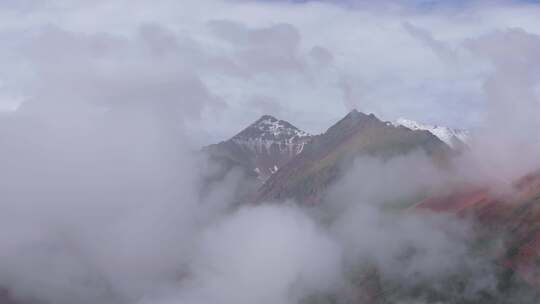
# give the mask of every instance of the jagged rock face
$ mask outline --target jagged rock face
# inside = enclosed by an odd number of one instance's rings
[[[293,198],[302,203],[317,203],[325,189],[343,175],[355,157],[365,155],[386,158],[402,155],[420,148],[435,159],[444,159],[452,154],[451,149],[443,142],[431,133],[424,130],[414,130],[382,121],[372,114],[368,115],[354,110],[337,123],[331,127],[323,134],[316,136],[304,147],[303,152],[295,157],[290,161],[275,174],[271,176],[259,190],[255,202]]]
[[[265,115],[229,140],[205,148],[213,158],[219,159],[223,163],[229,168],[236,166],[243,168],[249,174],[256,177],[260,180],[264,181],[290,160],[301,152],[307,142],[311,139],[311,135],[301,130],[287,122],[268,115]]]

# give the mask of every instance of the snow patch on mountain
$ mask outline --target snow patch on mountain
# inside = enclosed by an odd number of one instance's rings
[[[311,136],[306,132],[302,131],[286,121],[279,120],[269,115],[264,115],[254,123],[235,136],[232,140],[241,140],[260,139],[277,141],[291,143],[297,140],[297,139]]]
[[[291,138],[309,136],[309,134],[305,132],[294,127],[288,123],[284,121],[276,119],[270,116],[268,116],[259,122],[256,127],[263,132],[270,132],[274,137],[278,138],[284,136]]]
[[[456,129],[442,126],[434,125],[424,124],[411,120],[403,118],[400,118],[391,124],[395,126],[402,126],[408,128],[412,130],[425,130],[430,132],[448,145],[453,148],[458,148],[460,144],[465,144],[469,143],[470,135],[469,131],[462,129]]]

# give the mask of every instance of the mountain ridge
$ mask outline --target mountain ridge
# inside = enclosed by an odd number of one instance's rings
[[[243,169],[247,176],[254,178],[260,185],[252,201],[259,202],[265,200],[295,198],[303,201],[318,200],[319,192],[345,172],[341,167],[345,167],[359,155],[364,155],[389,158],[417,149],[422,150],[439,161],[462,149],[467,144],[455,135],[469,135],[466,131],[459,133],[451,128],[426,125],[410,120],[401,119],[396,122],[382,121],[373,114],[367,114],[353,109],[324,132],[315,136],[301,130],[290,123],[270,115],[264,115],[229,139],[203,148],[211,158],[222,166],[221,176],[236,166]]]
[[[373,114],[367,114],[353,110],[333,125],[324,133],[313,137],[300,154],[291,159],[288,163],[269,178],[259,189],[254,201],[258,202],[293,198],[300,202],[316,203],[320,200],[323,190],[344,174],[346,167],[357,157],[362,155],[389,158],[419,149],[436,158],[443,159],[452,154],[451,148],[427,130],[413,130],[400,126],[396,126],[380,120]]]

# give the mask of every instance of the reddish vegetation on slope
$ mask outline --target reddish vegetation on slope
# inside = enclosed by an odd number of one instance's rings
[[[505,252],[500,256],[500,264],[509,268],[520,275],[520,277],[540,290],[540,171],[528,175],[520,179],[512,185],[513,193],[509,194],[496,194],[488,188],[478,187],[456,192],[446,196],[426,199],[414,207],[420,209],[427,209],[438,212],[451,212],[463,216],[471,216],[478,220],[481,226],[487,227],[500,236],[505,236],[506,240]]]
[[[433,211],[442,212],[446,211],[450,212],[459,213],[463,212],[473,207],[490,201],[489,192],[487,189],[481,188],[471,189],[453,193],[449,195],[442,197],[429,198],[419,203],[415,208],[424,209],[428,209]]]

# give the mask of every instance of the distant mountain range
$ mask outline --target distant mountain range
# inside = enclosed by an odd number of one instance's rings
[[[221,169],[214,179],[218,180],[233,168],[240,169],[259,186],[255,185],[243,199],[256,203],[260,202],[293,198],[301,203],[314,204],[323,198],[324,190],[345,174],[355,158],[362,155],[386,158],[402,155],[414,150],[422,150],[436,162],[441,165],[466,145],[468,132],[442,127],[435,127],[401,119],[396,122],[382,121],[372,114],[366,114],[353,110],[323,133],[318,135],[311,135],[301,130],[290,123],[268,115],[263,116],[233,137],[220,143],[202,148]]]
[[[379,128],[389,129],[402,127],[414,131],[427,131],[453,149],[458,150],[466,146],[469,139],[469,134],[466,130],[423,124],[408,119],[399,119],[394,122],[382,122],[372,114],[369,115],[353,110],[342,120],[321,135],[313,135],[301,130],[287,121],[281,120],[269,115],[264,115],[246,128],[228,140],[202,148],[213,160],[217,161],[227,170],[237,167],[245,171],[247,175],[255,177],[261,182],[266,181],[281,168],[298,155],[308,146],[311,151],[324,148],[321,146],[336,144],[340,139],[352,135],[348,133],[358,131],[361,127],[355,125],[360,123],[361,118],[376,121]]]

